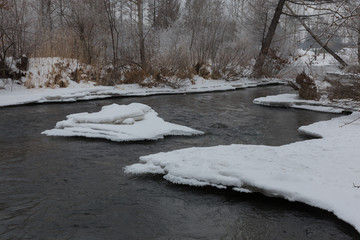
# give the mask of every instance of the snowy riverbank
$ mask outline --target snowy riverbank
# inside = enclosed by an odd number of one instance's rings
[[[360,198],[360,174],[359,150],[360,139],[359,135],[360,129],[360,113],[353,113],[352,115],[336,118],[302,127],[298,130],[305,133],[322,138],[294,143],[277,147],[250,145],[236,145],[201,148],[191,148],[145,156],[140,158],[140,163],[126,167],[125,172],[133,174],[163,174],[165,179],[173,183],[197,186],[213,186],[221,188],[229,187],[242,192],[260,192],[270,196],[282,197],[291,201],[299,201],[332,212],[341,219],[351,224],[360,232],[360,216],[356,211]]]
[[[16,105],[40,103],[61,102],[70,102],[86,100],[100,99],[114,97],[137,96],[144,96],[164,94],[176,94],[195,93],[219,91],[225,91],[251,87],[279,84],[285,84],[284,81],[277,79],[252,79],[244,78],[236,81],[214,80],[208,80],[195,76],[193,84],[189,82],[179,89],[175,89],[168,87],[163,87],[143,88],[136,84],[128,84],[118,85],[114,87],[99,86],[95,86],[92,84],[78,84],[72,81],[68,88],[54,88],[56,89],[45,88],[27,89],[23,87],[15,87],[11,90],[0,90],[0,107]]]

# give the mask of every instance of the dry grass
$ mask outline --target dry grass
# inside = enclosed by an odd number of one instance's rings
[[[97,46],[91,46],[91,56],[89,56],[82,51],[82,47],[81,42],[78,38],[76,34],[71,31],[64,29],[62,29],[55,33],[52,33],[51,38],[43,39],[41,41],[41,45],[35,46],[35,49],[32,54],[32,57],[57,57],[73,59],[77,59],[79,62],[88,64],[91,63],[98,63],[100,59],[105,58],[100,54],[106,50],[101,49]]]
[[[143,87],[149,88],[156,87],[164,87],[168,86],[175,89],[179,88],[184,86],[185,79],[188,79],[188,76],[193,76],[187,72],[183,72],[177,71],[178,72],[173,72],[168,69],[163,68],[160,70],[156,70],[152,69],[147,71],[138,68],[134,68],[125,72],[124,75],[125,80],[121,83],[128,84],[138,84]]]
[[[126,84],[141,84],[142,81],[146,78],[150,76],[150,74],[146,72],[142,69],[136,68],[134,68],[124,72],[124,78],[125,76],[123,83]]]
[[[78,59],[79,55],[79,52],[77,47],[77,42],[75,36],[69,31],[61,31],[63,32],[54,33],[52,39],[44,40],[42,41],[41,46],[37,46],[36,49],[33,54],[33,57],[57,57]]]
[[[192,79],[193,77],[192,71],[188,69],[189,70],[183,71],[179,71],[175,72],[175,76],[179,78],[180,79]]]
[[[31,72],[29,72],[27,78],[27,79],[24,85],[25,85],[25,87],[29,89],[34,88],[35,88],[35,85],[33,83],[33,73]]]
[[[63,77],[64,73],[63,75],[64,72],[66,76],[66,68],[70,67],[69,66],[69,63],[65,64],[62,62],[60,62],[53,65],[52,64],[51,72],[48,73],[48,79],[45,83],[45,87],[49,88],[54,88],[57,86],[64,88],[68,87],[69,83],[68,80],[64,79]]]
[[[340,80],[326,80],[331,83],[332,87],[330,88],[329,97],[331,100],[340,99],[349,99],[357,101],[360,101],[360,80],[353,79],[345,82]]]
[[[262,73],[265,77],[273,77],[275,76],[290,63],[288,59],[286,59],[281,56],[280,55],[278,50],[274,49],[269,49],[268,55],[265,62]]]
[[[354,65],[351,65],[345,68],[345,71],[349,73],[356,74],[360,74],[360,65],[358,64]]]

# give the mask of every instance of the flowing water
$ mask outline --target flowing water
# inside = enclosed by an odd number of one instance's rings
[[[335,117],[336,115],[297,110],[261,107],[253,104],[252,100],[257,97],[291,91],[286,87],[266,87],[227,92],[186,95],[156,96],[142,98],[117,98],[68,104],[48,104],[0,108],[0,239],[81,239],[85,240],[102,239],[253,239],[275,240],[304,239],[324,240],[339,239],[360,239],[360,235],[349,225],[339,220],[333,215],[324,211],[297,203],[291,203],[284,200],[265,197],[259,194],[244,194],[231,191],[211,188],[197,188],[170,184],[158,176],[133,176],[124,174],[123,167],[138,162],[138,158],[144,155],[194,146],[210,146],[235,143],[277,145],[306,140],[306,136],[301,135],[295,130],[300,126]],[[166,121],[184,125],[206,132],[206,135],[190,137],[168,137],[159,141],[146,141],[131,143],[118,143],[97,139],[49,137],[39,134],[44,130],[53,128],[56,122],[65,119],[66,115],[73,113],[99,111],[102,106],[114,103],[127,104],[132,102],[139,102],[150,105]]]

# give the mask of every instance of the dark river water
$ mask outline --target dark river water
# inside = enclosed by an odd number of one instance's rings
[[[197,188],[170,184],[158,176],[133,176],[124,174],[123,169],[126,165],[137,163],[140,156],[194,146],[210,146],[236,143],[253,144],[280,145],[307,139],[295,130],[300,126],[335,117],[335,115],[288,109],[270,108],[254,105],[251,101],[257,97],[291,91],[286,87],[265,87],[235,91],[187,95],[155,96],[143,98],[121,98],[66,104],[48,104],[0,108],[0,239],[81,239],[85,240],[104,239],[140,239],[208,239],[281,240],[312,239],[317,240],[360,239],[360,235],[349,225],[339,220],[333,215],[324,211],[297,203],[292,203],[279,199],[268,198],[258,194],[246,194],[211,188]],[[57,121],[64,120],[67,115],[72,113],[100,111],[101,106],[114,103],[127,104],[133,102],[138,102],[150,105],[159,115],[167,121],[188,126],[206,132],[206,135],[191,137],[169,137],[159,141],[147,141],[132,143],[118,143],[97,139],[49,137],[39,134],[44,130],[53,128]]]

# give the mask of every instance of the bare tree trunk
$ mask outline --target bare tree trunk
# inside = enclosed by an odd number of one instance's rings
[[[143,69],[147,69],[147,64],[145,52],[145,43],[143,27],[143,0],[137,0],[136,2],[137,6],[138,22],[139,45],[140,57],[141,65]]]
[[[111,73],[111,79],[109,80],[112,80],[114,85],[115,85],[117,80],[119,77],[119,60],[118,56],[119,46],[119,31],[117,27],[116,10],[116,2],[114,3],[110,0],[104,0],[104,4],[105,10],[107,17],[109,30],[110,30],[112,49],[112,54],[113,58],[112,61],[113,69]]]
[[[65,11],[64,8],[65,8],[64,5],[63,0],[59,0],[59,16],[60,26],[63,27],[64,27],[64,25]]]
[[[117,66],[116,63],[118,58],[117,56],[118,50],[117,45],[118,47],[118,31],[116,27],[116,13],[114,10],[115,6],[113,6],[113,3],[109,0],[104,0],[104,5],[107,16],[109,31],[110,29],[111,41],[112,45],[113,61],[114,68],[118,67]]]
[[[327,46],[327,44],[322,42],[322,41],[310,28],[300,17],[297,18],[301,24],[307,31],[318,44],[325,50],[330,54],[344,67],[348,66],[348,64],[338,55],[331,49]],[[288,4],[286,4],[286,6],[289,10],[292,15],[296,16],[296,13],[292,10]]]
[[[358,34],[358,40],[357,44],[358,50],[358,62],[360,65],[360,31]]]
[[[53,20],[51,15],[52,11],[52,7],[51,4],[52,4],[51,0],[41,0],[40,5],[40,9],[41,27],[47,33],[52,32],[53,28]]]
[[[156,0],[154,0],[153,3],[153,25],[155,25],[156,21]]]
[[[358,28],[358,32],[357,30],[358,34],[358,39],[357,43],[358,51],[358,62],[360,65],[360,20],[359,18]]]
[[[281,16],[283,7],[286,1],[287,0],[279,0],[271,23],[268,30],[265,40],[263,41],[260,53],[256,61],[254,68],[254,75],[255,77],[259,77],[263,76],[263,66],[265,62],[266,57],[270,48],[277,26]]]

